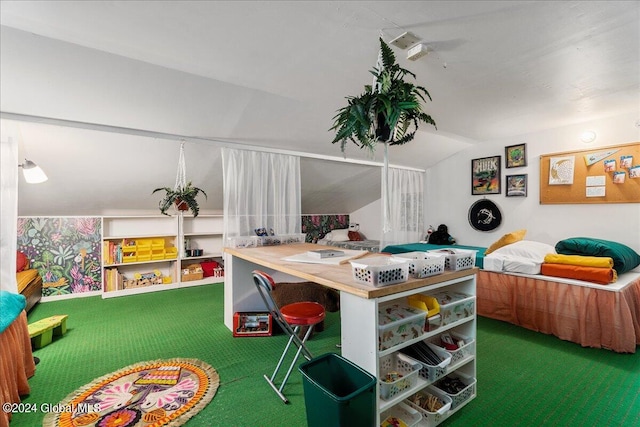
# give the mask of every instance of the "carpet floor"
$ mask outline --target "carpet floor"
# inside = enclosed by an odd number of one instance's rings
[[[31,393],[23,402],[54,405],[74,390],[98,377],[139,361],[179,357],[200,359],[214,367],[219,374],[220,386],[213,400],[185,425],[191,426],[306,426],[305,404],[301,374],[296,369],[284,391],[291,403],[285,406],[261,376],[271,373],[286,342],[286,336],[233,338],[231,332],[223,325],[223,285],[218,284],[108,299],[92,297],[40,303],[29,314],[29,323],[56,314],[68,314],[67,333],[34,353],[40,360],[34,377],[30,379]],[[477,398],[445,422],[446,426],[520,426],[540,425],[563,426],[623,426],[640,425],[640,351],[634,354],[619,354],[605,350],[583,348],[578,345],[512,325],[484,318],[478,318],[477,351]],[[340,313],[327,313],[324,331],[315,335],[308,345],[315,355],[339,351],[336,346],[340,339]],[[44,413],[13,414],[12,426],[41,426]]]

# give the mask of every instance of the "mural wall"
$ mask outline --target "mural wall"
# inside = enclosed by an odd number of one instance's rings
[[[306,242],[315,243],[322,238],[333,229],[345,229],[349,227],[349,215],[303,215],[301,223],[302,227],[302,233],[306,233]]]
[[[17,249],[25,254],[31,261],[31,266],[38,270],[43,279],[43,296],[53,296],[98,291],[102,289],[101,254],[101,217],[29,217],[18,219]]]

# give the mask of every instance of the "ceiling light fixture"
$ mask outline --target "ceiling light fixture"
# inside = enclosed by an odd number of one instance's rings
[[[428,46],[425,44],[420,43],[414,46],[408,50],[407,55],[407,59],[413,61],[414,61],[428,54],[429,52]]]
[[[411,32],[405,32],[391,41],[390,44],[404,50],[415,44],[421,40]]]
[[[596,133],[593,131],[586,131],[581,134],[580,139],[583,143],[589,143],[593,142],[596,138]]]
[[[42,169],[33,162],[25,158],[24,164],[20,164],[17,166],[22,167],[25,180],[28,183],[35,184],[44,182],[48,180],[47,176]]]

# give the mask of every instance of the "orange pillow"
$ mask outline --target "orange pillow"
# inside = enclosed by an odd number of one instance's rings
[[[526,233],[526,229],[522,229],[503,235],[499,240],[495,242],[486,249],[485,254],[486,255],[504,246],[523,240]]]
[[[17,255],[16,260],[17,261],[16,268],[16,272],[20,272],[28,268],[29,265],[29,261],[25,254],[19,251],[17,251]]]

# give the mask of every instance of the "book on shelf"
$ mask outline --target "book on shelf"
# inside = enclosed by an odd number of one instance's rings
[[[123,285],[124,281],[124,276],[115,268],[106,268],[104,275],[104,288],[105,292],[110,292],[124,289]]]

